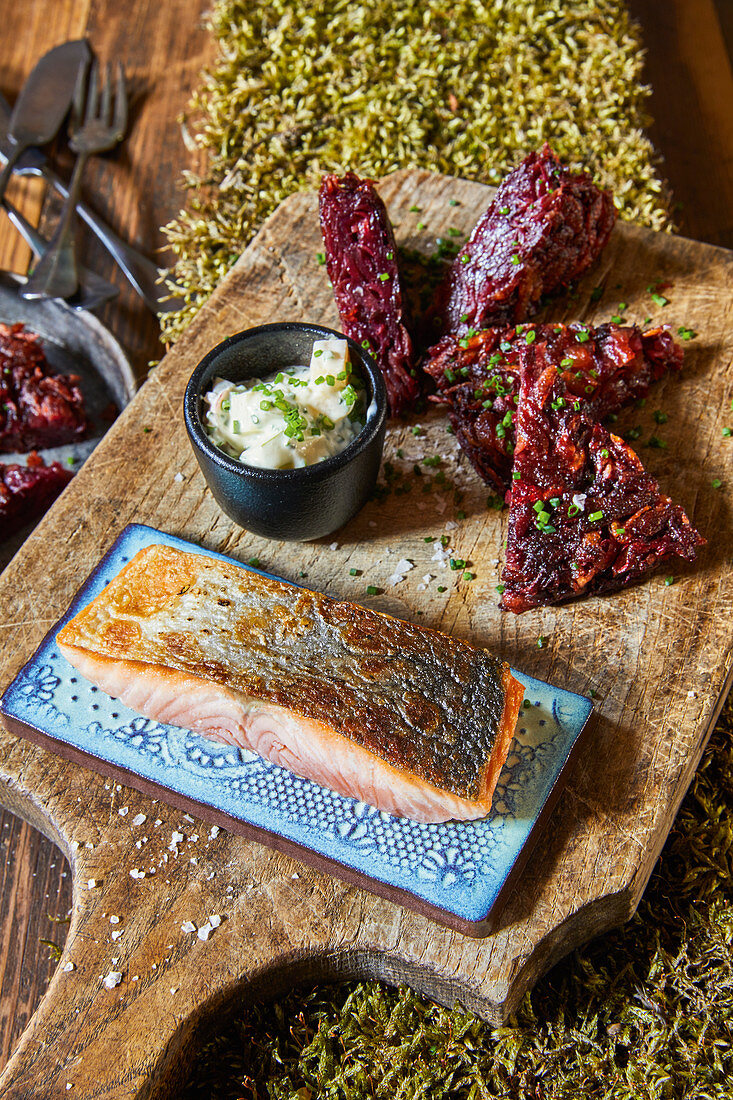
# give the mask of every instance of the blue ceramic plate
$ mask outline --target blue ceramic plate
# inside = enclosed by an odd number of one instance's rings
[[[592,707],[590,700],[515,672],[527,689],[517,731],[495,793],[491,816],[478,822],[423,825],[394,817],[295,776],[249,752],[220,745],[193,732],[142,718],[89,683],[61,657],[54,640],[60,626],[91,601],[140,549],[157,542],[189,551],[224,557],[140,524],[127,527],[78,594],[64,619],[56,625],[7,690],[0,705],[12,729],[50,749],[209,820],[287,852],[311,864],[431,916],[468,934],[483,935],[491,931],[511,881],[524,865],[541,820],[549,813]]]

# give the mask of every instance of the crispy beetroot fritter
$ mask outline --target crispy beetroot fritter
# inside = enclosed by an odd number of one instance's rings
[[[524,320],[540,297],[578,278],[595,261],[606,244],[616,218],[611,192],[599,190],[587,174],[573,174],[563,166],[545,143],[541,151],[529,154],[502,182],[490,206],[455,259],[436,296],[435,315],[436,331],[462,334],[470,328],[505,325]]]
[[[545,343],[539,341],[520,351],[522,379],[517,412],[516,439],[505,564],[502,574],[502,608],[518,613],[537,606],[557,603],[584,595],[614,591],[640,580],[659,563],[673,556],[692,561],[704,540],[690,523],[683,509],[661,493],[658,482],[645,471],[637,455],[620,438],[608,432],[589,412]]]
[[[408,329],[407,306],[401,289],[394,236],[385,206],[371,182],[350,172],[342,177],[327,175],[322,178],[319,196],[320,221],[323,236],[328,274],[331,281],[344,333],[371,351],[384,376],[391,415],[396,416],[408,410],[419,394],[412,339]]]
[[[73,476],[70,470],[64,469],[57,461],[47,466],[34,451],[27,458],[28,465],[0,464],[0,541],[9,537],[25,524],[40,516],[56,498]]]
[[[48,374],[48,364],[38,337],[25,331],[22,324],[0,325],[0,453],[20,452],[72,442],[83,437],[88,427],[78,375]]]
[[[448,405],[450,420],[459,443],[479,475],[499,492],[504,492],[510,484],[514,446],[514,419],[519,389],[519,351],[535,342],[546,344],[548,360],[561,367],[563,378],[571,393],[584,401],[591,415],[599,419],[646,395],[651,384],[667,372],[681,369],[683,353],[667,329],[658,328],[643,332],[637,327],[609,323],[594,327],[575,323],[568,325],[527,325],[485,330],[462,337],[446,336],[431,350],[423,366],[435,382],[439,393],[432,400]]]

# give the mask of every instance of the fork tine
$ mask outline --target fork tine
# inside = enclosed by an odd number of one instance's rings
[[[92,63],[90,70],[87,89],[86,109],[85,116],[85,123],[94,120],[97,116],[99,101],[99,66],[96,57]]]
[[[112,89],[111,80],[112,70],[111,63],[107,62],[105,69],[105,80],[101,96],[101,105],[99,115],[105,126],[110,126],[111,120],[111,112],[112,104],[111,100],[112,94]]]
[[[75,85],[70,120],[69,120],[71,132],[80,129],[83,123],[84,107],[87,83],[87,76],[89,69],[89,62],[86,60],[78,69]]]
[[[118,59],[117,66],[114,118],[113,123],[115,131],[121,139],[127,127],[127,97],[125,77],[123,67]]]

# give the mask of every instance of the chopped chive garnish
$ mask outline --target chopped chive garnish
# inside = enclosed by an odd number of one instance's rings
[[[495,590],[500,594],[503,594],[505,590],[505,585],[503,584],[498,584],[500,585],[495,586]]]
[[[722,485],[722,480],[717,477],[713,479],[711,483],[713,488],[716,489],[720,488]]]
[[[390,276],[389,277],[389,273],[378,273],[378,279],[383,282],[388,280]]]
[[[374,585],[369,585],[366,591],[368,595],[376,595],[380,593],[380,589]]]
[[[674,584],[675,580],[674,576],[669,576],[665,577],[664,582],[665,586],[670,586]]]
[[[563,358],[560,363],[561,367],[568,367],[573,365],[574,361],[572,358]]]
[[[590,522],[597,522],[603,519],[603,510],[599,510],[595,512],[590,514],[588,518]]]
[[[256,557],[253,557],[248,560],[248,565],[249,565],[255,568],[259,567],[260,563],[260,559]]]
[[[316,252],[316,258],[319,265],[324,265],[326,262],[326,257],[324,252]]]
[[[442,593],[446,591],[446,586],[440,585],[438,586],[437,587],[437,591]]]

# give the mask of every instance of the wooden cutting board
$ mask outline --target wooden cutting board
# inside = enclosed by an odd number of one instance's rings
[[[185,436],[180,407],[187,377],[211,345],[241,328],[279,318],[339,324],[320,252],[316,196],[305,192],[288,199],[271,217],[183,338],[167,356],[0,579],[0,692],[10,682],[126,523],[143,522],[298,581],[447,631],[498,651],[517,668],[582,694],[596,693],[597,708],[582,755],[492,937],[477,941],[224,830],[212,838],[208,825],[15,738],[0,725],[0,801],[58,842],[74,869],[74,910],[62,961],[0,1082],[3,1098],[101,1096],[123,1099],[172,1092],[196,1037],[238,999],[273,994],[295,982],[360,976],[406,983],[446,1004],[459,1001],[491,1021],[502,1021],[530,985],[567,951],[633,914],[715,720],[730,679],[730,499],[732,443],[721,431],[732,423],[733,253],[619,224],[599,266],[573,294],[550,305],[548,319],[606,320],[625,303],[624,317],[692,329],[683,375],[656,386],[644,407],[626,411],[618,428],[640,427],[637,448],[665,491],[682,503],[708,541],[695,566],[674,567],[629,592],[516,617],[499,613],[495,589],[507,516],[487,506],[487,493],[446,433],[446,418],[436,410],[390,429],[386,452],[389,492],[331,538],[304,545],[267,542],[232,526],[207,493]],[[381,188],[403,245],[429,252],[471,228],[492,194],[481,185],[409,170],[389,177]],[[437,568],[429,538],[444,534],[476,578]],[[189,921],[200,927],[212,913],[223,919],[207,941],[181,929]],[[416,566],[392,588],[387,581],[402,556]],[[140,880],[129,873],[144,862],[158,870]],[[660,281],[667,306],[653,300],[649,287]],[[110,990],[103,980],[113,970],[123,976]],[[667,448],[642,446],[654,434]],[[601,300],[590,298],[596,284],[605,288]],[[384,591],[368,598],[367,584]],[[440,466],[422,464],[440,454]]]

